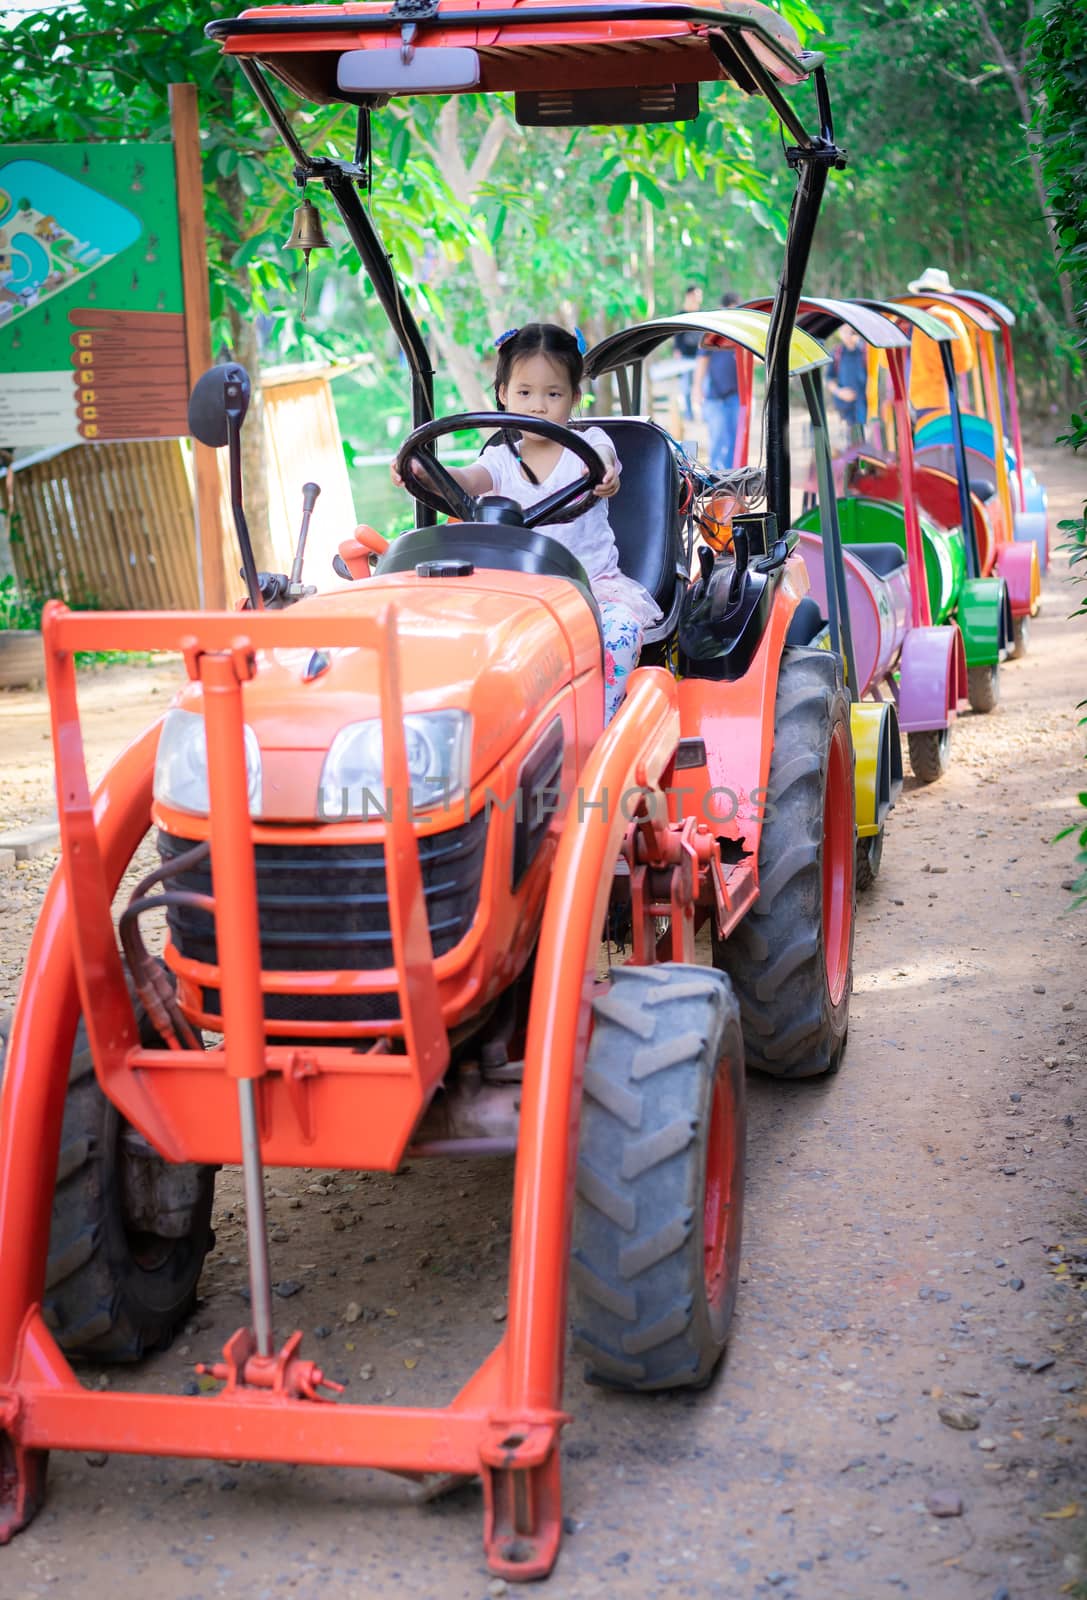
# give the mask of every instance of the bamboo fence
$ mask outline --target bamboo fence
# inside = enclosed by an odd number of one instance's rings
[[[74,606],[129,610],[186,609],[199,605],[192,489],[179,440],[79,445],[19,470],[15,501],[17,523],[11,543],[19,586],[29,594],[57,597]]]
[[[127,610],[194,609],[200,605],[191,465],[182,441],[178,439],[79,445],[15,467],[13,556],[19,587],[28,595],[60,598],[72,606]],[[332,577],[331,562],[339,541],[354,530],[355,515],[327,368],[274,369],[263,376],[270,532],[275,561],[288,571],[299,522],[303,481],[315,479],[322,489],[307,553],[304,577],[324,588]],[[238,575],[239,559],[230,511],[225,454],[221,453],[223,552],[228,604],[245,592]]]

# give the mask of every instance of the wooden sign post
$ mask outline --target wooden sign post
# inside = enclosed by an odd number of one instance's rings
[[[186,355],[190,388],[211,364],[210,308],[197,90],[193,83],[170,84],[169,99],[176,169],[177,198],[185,311]],[[225,609],[226,603],[219,471],[216,451],[194,439],[193,453],[200,592],[204,608]]]
[[[190,388],[211,364],[210,314],[197,93],[192,84],[170,85],[172,143],[0,144],[0,445],[10,447],[127,444],[183,438],[188,434],[187,400]],[[198,572],[203,605],[220,610],[226,601],[219,477],[214,452],[194,445]]]

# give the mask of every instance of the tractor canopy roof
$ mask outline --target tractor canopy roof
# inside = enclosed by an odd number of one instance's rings
[[[823,297],[802,296],[797,307],[797,325],[818,340],[827,339],[844,325],[852,327],[867,344],[876,349],[908,347],[910,340],[893,321],[870,303]],[[772,298],[766,297],[747,302],[750,306],[766,312],[772,304]]]
[[[733,344],[749,352],[759,360],[765,360],[770,318],[764,311],[745,308],[731,308],[707,313],[699,312],[681,313],[636,324],[606,338],[587,353],[585,360],[585,376],[594,378],[647,358],[661,345],[678,334],[695,329],[703,333],[706,345]],[[819,343],[807,333],[796,328],[790,340],[790,376],[796,376],[828,364],[831,358]]]
[[[697,5],[658,0],[434,0],[347,0],[339,5],[271,5],[210,23],[206,31],[230,54],[254,59],[309,101],[376,104],[395,94],[504,91],[569,98],[579,92],[658,88],[658,115],[619,115],[630,109],[596,101],[596,122],[680,120],[698,113],[697,83],[731,80],[749,94],[762,87],[745,62],[781,85],[801,82],[823,57],[801,50],[795,31],[768,6],[753,0],[712,0]],[[563,125],[558,108],[552,116],[531,118]]]

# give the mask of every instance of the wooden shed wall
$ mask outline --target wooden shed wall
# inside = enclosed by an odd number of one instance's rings
[[[17,471],[14,504],[20,521],[13,551],[18,581],[30,593],[105,609],[189,609],[199,605],[192,484],[186,452],[180,440],[78,445]],[[355,526],[351,489],[330,386],[325,374],[312,374],[295,381],[274,380],[264,385],[265,425],[271,542],[281,571],[288,571],[300,522],[302,483],[314,479],[322,489],[312,521],[303,576],[323,589],[338,586],[330,565],[338,544]],[[223,552],[229,602],[244,593],[229,502],[226,455],[221,453]]]
[[[128,443],[78,445],[17,472],[15,502],[19,528],[12,547],[19,582],[31,593],[109,609],[185,609],[198,605],[194,520],[191,488],[179,440],[157,440]]]

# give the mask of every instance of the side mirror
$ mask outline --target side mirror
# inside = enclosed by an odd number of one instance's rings
[[[251,394],[251,381],[244,367],[236,363],[225,363],[209,369],[197,382],[190,395],[188,418],[191,435],[210,449],[228,446],[228,457],[231,507],[242,560],[242,570],[252,610],[263,609],[263,600],[250,536],[243,506],[241,455],[241,426],[247,411]]]
[[[237,363],[225,363],[211,368],[198,380],[191,393],[188,410],[189,429],[193,436],[208,447],[221,449],[229,440],[228,415],[240,426],[247,412],[251,393],[251,381],[245,369]]]

